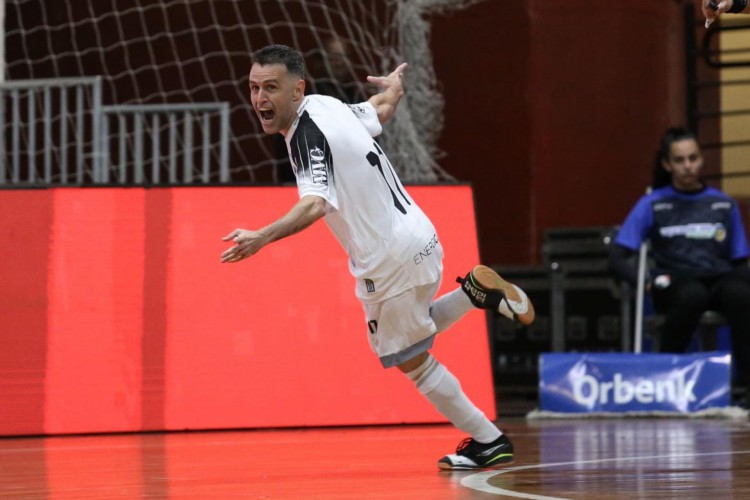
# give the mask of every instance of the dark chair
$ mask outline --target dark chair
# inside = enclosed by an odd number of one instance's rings
[[[586,227],[546,229],[543,234],[543,259],[551,274],[552,302],[552,321],[553,351],[568,351],[568,341],[585,334],[586,325],[581,324],[595,317],[597,337],[602,340],[619,342],[619,349],[624,352],[631,351],[632,317],[632,304],[630,287],[617,281],[609,270],[609,248],[618,226],[594,226]],[[581,300],[590,302],[590,308],[604,304],[614,310],[613,314],[596,316],[596,310],[586,317],[570,314],[576,294]]]

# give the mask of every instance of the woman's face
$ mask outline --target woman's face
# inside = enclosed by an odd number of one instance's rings
[[[676,141],[671,144],[669,158],[661,161],[664,168],[672,174],[672,185],[679,190],[689,191],[699,189],[703,186],[699,178],[700,172],[703,166],[703,159],[698,145],[696,140],[692,138],[688,138]]]

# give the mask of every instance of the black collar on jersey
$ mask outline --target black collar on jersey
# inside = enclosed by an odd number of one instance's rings
[[[701,182],[701,186],[699,189],[695,190],[682,190],[678,189],[673,183],[671,186],[673,190],[680,194],[689,195],[696,195],[702,193],[707,189],[707,185],[705,183]]]

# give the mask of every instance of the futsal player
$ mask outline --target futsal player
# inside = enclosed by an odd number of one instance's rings
[[[402,64],[387,76],[367,78],[382,90],[367,101],[350,106],[331,96],[305,95],[305,70],[301,52],[282,45],[269,45],[254,53],[249,78],[251,103],[265,133],[284,136],[301,199],[281,218],[257,230],[236,229],[222,239],[235,244],[220,255],[223,263],[235,263],[253,255],[268,244],[301,231],[323,217],[349,256],[349,270],[356,280],[355,292],[364,307],[370,344],[384,367],[399,367],[436,409],[458,428],[469,435],[454,452],[438,460],[441,469],[474,469],[491,467],[513,461],[513,443],[467,398],[455,376],[429,352],[437,335],[474,308],[497,310],[505,316],[529,325],[534,319],[534,310],[525,293],[486,266],[478,265],[458,281],[461,286],[435,299],[442,277],[443,249],[434,225],[407,193],[381,147],[372,139],[382,131],[382,124],[392,117],[404,92],[401,78],[407,64]]]

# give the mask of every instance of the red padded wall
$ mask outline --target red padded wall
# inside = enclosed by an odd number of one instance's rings
[[[3,278],[0,294],[7,318],[0,327],[2,365],[0,369],[0,434],[55,434],[93,432],[434,422],[444,421],[397,370],[383,370],[369,348],[362,310],[354,295],[344,253],[322,222],[299,234],[272,245],[241,264],[220,264],[219,255],[228,245],[219,239],[236,227],[255,228],[279,217],[298,199],[295,188],[121,188],[6,191],[0,197],[3,247],[12,249],[0,266]],[[466,273],[478,260],[471,189],[466,187],[410,187],[411,194],[433,218],[446,251],[444,292],[456,286],[452,278]],[[495,415],[486,323],[483,313],[476,311],[438,339],[434,353],[459,377],[468,395],[493,419]]]
[[[141,321],[143,314],[144,238],[144,191],[139,189],[98,189],[92,190],[62,189],[52,191],[54,206],[48,280],[48,353],[46,371],[45,416],[45,431],[51,433],[127,430],[140,427]]]
[[[47,274],[48,258],[51,244],[50,233],[53,204],[48,192],[42,191],[0,191],[0,237],[2,252],[0,260],[0,432],[4,434],[34,434],[44,432],[44,380],[47,352]]]

